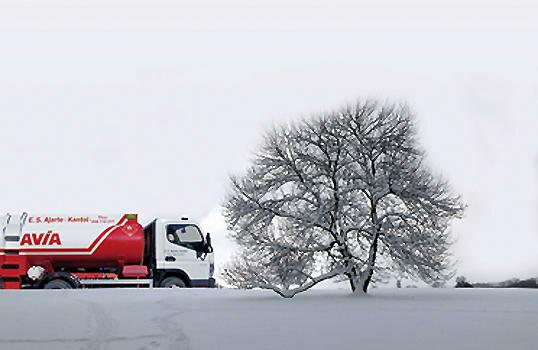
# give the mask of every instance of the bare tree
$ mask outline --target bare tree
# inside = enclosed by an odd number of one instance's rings
[[[424,153],[417,143],[413,114],[405,105],[382,104],[370,100],[293,124],[275,128],[266,134],[262,145],[245,175],[231,177],[232,190],[224,206],[224,214],[232,236],[242,249],[225,271],[224,276],[228,282],[239,287],[271,289],[283,296],[290,297],[326,279],[337,278],[348,280],[352,291],[366,293],[373,277],[383,277],[392,270],[432,283],[446,279],[450,273],[449,249],[451,244],[448,230],[451,219],[461,217],[464,207],[459,196],[453,194],[446,181],[434,176],[424,163]]]

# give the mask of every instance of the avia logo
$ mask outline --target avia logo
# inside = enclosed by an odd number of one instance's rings
[[[38,245],[60,245],[62,244],[58,233],[54,233],[50,230],[46,233],[42,233],[38,234],[34,233],[27,233],[23,235],[20,245],[31,245],[29,246]]]

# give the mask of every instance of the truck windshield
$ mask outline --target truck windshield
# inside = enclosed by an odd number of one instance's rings
[[[204,241],[203,236],[200,230],[196,225],[188,224],[171,224],[167,226],[167,238],[169,242],[185,247],[189,249],[198,250],[202,250],[204,246]]]

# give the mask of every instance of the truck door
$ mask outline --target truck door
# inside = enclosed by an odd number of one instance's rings
[[[183,223],[179,224],[167,224],[165,227],[166,236],[164,253],[165,259],[164,263],[165,269],[180,269],[186,272],[191,279],[208,279],[208,274],[209,262],[206,258],[206,254],[202,253],[204,246],[204,239],[201,230],[194,224]]]

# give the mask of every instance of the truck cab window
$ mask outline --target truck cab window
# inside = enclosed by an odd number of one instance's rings
[[[196,250],[201,250],[204,245],[203,236],[200,230],[196,225],[188,224],[171,224],[167,226],[167,238],[169,242],[191,249]]]

